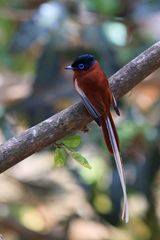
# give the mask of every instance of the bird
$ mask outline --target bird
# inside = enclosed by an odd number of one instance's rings
[[[83,54],[79,56],[73,61],[71,65],[66,66],[65,69],[73,70],[74,74],[73,75],[73,81],[75,89],[80,96],[83,104],[88,112],[92,118],[102,129],[103,134],[106,145],[109,151],[114,157],[116,164],[119,176],[123,194],[123,201],[122,220],[128,224],[129,218],[129,214],[128,203],[125,178],[122,164],[122,160],[120,152],[120,143],[117,131],[110,110],[112,105],[117,115],[120,115],[120,111],[119,111],[117,103],[113,93],[110,87],[108,79],[94,55],[86,53],[88,54]]]

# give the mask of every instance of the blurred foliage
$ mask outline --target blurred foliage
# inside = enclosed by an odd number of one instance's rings
[[[121,110],[121,118],[115,118],[120,136],[122,153],[125,168],[130,210],[130,223],[125,226],[120,223],[122,193],[114,160],[108,154],[103,140],[101,131],[93,122],[87,134],[75,135],[63,139],[54,146],[54,165],[61,165],[61,168],[53,167],[53,148],[38,153],[1,175],[0,188],[0,232],[9,240],[22,239],[93,240],[107,239],[148,240],[158,240],[160,235],[160,180],[160,114],[160,79],[159,69],[119,102]],[[156,0],[148,1],[139,0],[135,1],[123,0],[58,0],[53,1],[37,0],[0,0],[0,138],[1,142],[21,132],[75,102],[78,98],[72,86],[72,75],[63,69],[79,54],[89,52],[95,55],[99,60],[104,70],[109,76],[114,73],[125,64],[159,39],[160,1]],[[74,160],[78,161],[82,166],[78,165]]]
[[[108,1],[110,0],[92,0],[94,1],[87,0],[86,3],[86,4],[88,8],[88,9],[93,11],[102,13],[107,14],[107,16],[113,15],[113,16],[118,14],[120,9],[121,9],[121,2],[118,0]]]

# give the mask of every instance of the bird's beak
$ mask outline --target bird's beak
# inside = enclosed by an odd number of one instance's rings
[[[65,67],[65,69],[69,69],[72,70],[74,68],[70,65],[69,65]]]

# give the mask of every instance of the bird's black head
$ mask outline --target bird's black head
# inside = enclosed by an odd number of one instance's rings
[[[66,69],[70,69],[82,71],[83,70],[88,70],[94,63],[95,65],[96,60],[94,56],[90,54],[85,54],[81,55],[76,59],[75,60],[71,65],[66,67]]]

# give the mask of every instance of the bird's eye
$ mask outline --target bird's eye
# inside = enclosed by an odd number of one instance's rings
[[[84,67],[84,63],[83,65],[82,63],[78,65],[78,68],[81,70],[83,70],[85,66]]]

